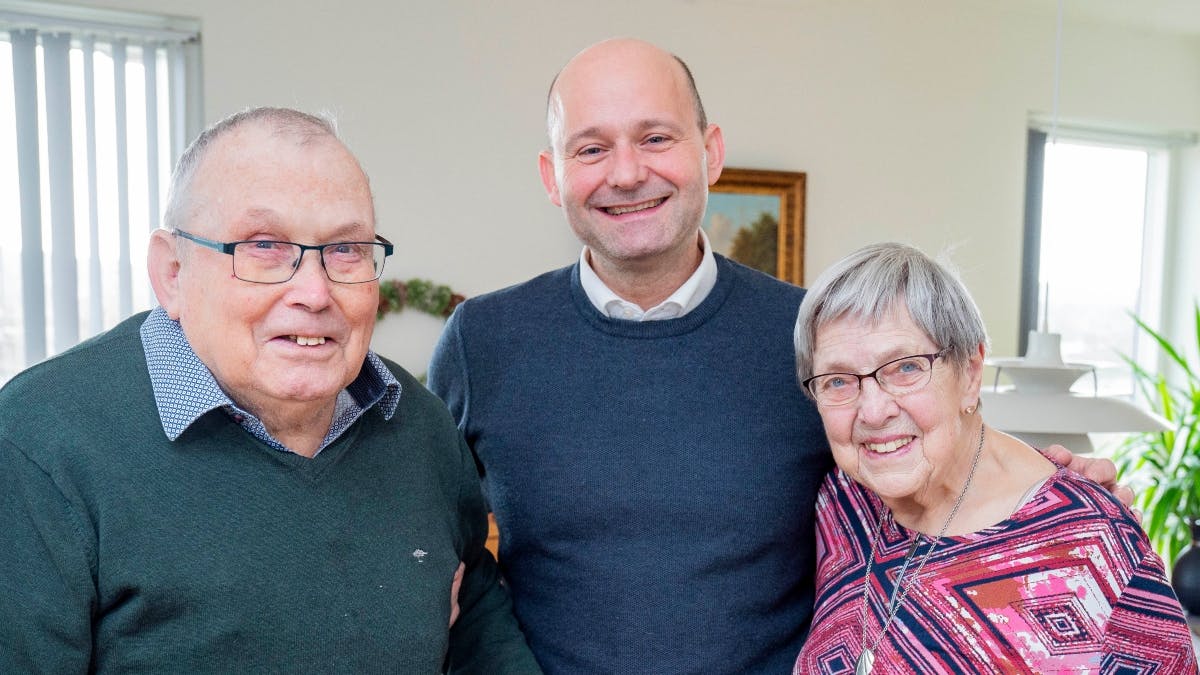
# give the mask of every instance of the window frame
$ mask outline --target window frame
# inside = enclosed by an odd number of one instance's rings
[[[1170,286],[1173,262],[1168,253],[1169,242],[1175,239],[1174,230],[1180,226],[1173,212],[1172,203],[1179,198],[1171,174],[1179,149],[1195,145],[1199,135],[1191,132],[1154,133],[1134,130],[1117,130],[1031,118],[1026,138],[1026,173],[1018,332],[1018,353],[1026,354],[1029,331],[1040,330],[1041,288],[1040,272],[1046,145],[1055,141],[1111,148],[1133,149],[1148,153],[1142,239],[1141,268],[1136,313],[1150,325],[1159,327],[1171,302],[1172,290]],[[1135,330],[1132,337],[1133,357],[1143,368],[1158,370],[1157,351],[1142,333]]]

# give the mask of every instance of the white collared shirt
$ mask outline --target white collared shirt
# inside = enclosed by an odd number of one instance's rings
[[[580,257],[580,282],[591,303],[603,314],[611,318],[633,321],[667,320],[682,317],[700,305],[715,286],[717,278],[717,265],[707,236],[701,228],[700,235],[703,256],[698,267],[690,277],[664,301],[644,312],[641,307],[618,296],[596,274],[588,259],[588,247],[584,247]]]

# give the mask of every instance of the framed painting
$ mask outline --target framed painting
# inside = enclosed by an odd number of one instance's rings
[[[711,186],[703,227],[715,252],[799,286],[803,281],[803,255],[805,199],[805,173],[801,172],[725,168],[716,184]]]

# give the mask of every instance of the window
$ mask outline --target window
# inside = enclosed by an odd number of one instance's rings
[[[144,272],[147,234],[159,224],[171,167],[189,139],[200,131],[199,25],[193,20],[36,2],[0,1],[0,384],[28,365],[67,348],[154,303]]]
[[[1163,299],[1167,177],[1171,147],[1180,140],[1066,128],[1052,142],[1045,131],[1031,129],[1029,136],[1025,242],[1022,285],[1020,352],[1024,354],[1028,330],[1038,329],[1062,334],[1062,355],[1066,362],[1086,362],[1097,366],[1096,386],[1100,395],[1132,395],[1134,387],[1131,371],[1120,359],[1125,354],[1147,364],[1151,351],[1129,315],[1133,313],[1158,326]],[[1073,390],[1092,392],[1092,378],[1082,378]]]

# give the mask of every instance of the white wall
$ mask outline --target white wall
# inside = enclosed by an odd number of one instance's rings
[[[724,127],[729,166],[808,171],[806,278],[859,245],[882,239],[904,239],[932,251],[956,245],[955,259],[988,320],[996,354],[1015,354],[1023,203],[1025,124],[1030,111],[1051,111],[1054,28],[1053,4],[955,0],[654,0],[366,1],[331,3],[229,0],[109,0],[92,4],[192,16],[202,19],[207,118],[211,121],[245,106],[271,104],[333,110],[340,118],[344,135],[371,175],[378,202],[381,232],[399,244],[387,276],[427,277],[473,296],[572,261],[578,248],[560,213],[545,200],[536,172],[536,153],[545,143],[542,126],[545,91],[556,70],[579,49],[606,36],[629,35],[649,39],[681,55],[692,67],[711,119]],[[1061,116],[1156,130],[1200,130],[1200,40],[1072,21],[1064,29]],[[388,327],[375,345],[383,354],[402,354],[398,341],[420,343],[402,361],[421,372],[431,330],[409,337]]]

